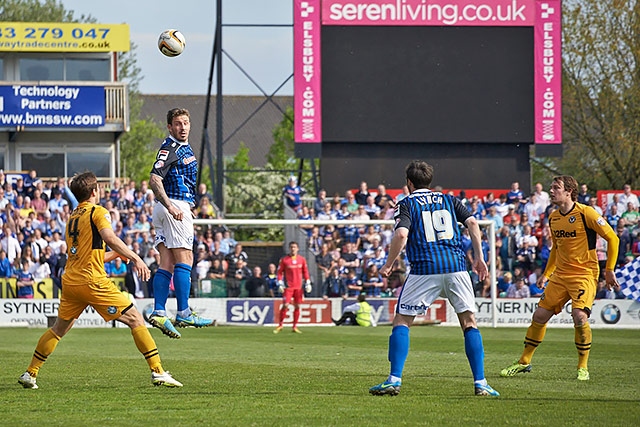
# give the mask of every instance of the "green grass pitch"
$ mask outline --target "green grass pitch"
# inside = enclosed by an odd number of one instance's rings
[[[503,379],[498,372],[520,355],[525,329],[482,329],[486,354],[485,363],[488,382],[502,394],[497,398],[474,396],[472,380],[459,328],[436,326],[413,327],[411,331],[411,349],[405,368],[402,391],[398,397],[370,396],[367,388],[385,379],[388,373],[387,345],[390,328],[304,327],[301,335],[291,333],[288,327],[276,336],[269,327],[227,327],[185,330],[181,340],[171,340],[152,329],[165,367],[185,386],[179,390],[152,386],[147,365],[137,351],[128,329],[72,329],[39,373],[39,390],[23,389],[16,381],[29,362],[36,342],[45,329],[0,328],[0,425],[5,426],[182,426],[360,426],[377,425],[396,426],[499,425],[534,426],[591,425],[605,426],[640,425],[640,330],[593,330],[594,342],[590,359],[591,381],[581,383],[576,380],[576,354],[572,329],[549,329],[533,360],[533,372]]]

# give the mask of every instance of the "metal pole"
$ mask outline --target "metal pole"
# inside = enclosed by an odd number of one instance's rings
[[[225,211],[223,190],[224,170],[223,145],[223,116],[222,93],[222,4],[222,0],[217,0],[216,5],[216,33],[215,38],[216,42],[216,56],[218,60],[216,65],[217,75],[216,106],[216,186],[215,197],[218,208],[223,212]]]

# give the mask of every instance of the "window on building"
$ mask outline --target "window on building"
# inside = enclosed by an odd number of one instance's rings
[[[103,153],[87,152],[77,153],[69,152],[67,155],[67,172],[70,177],[79,172],[83,172],[86,170],[90,170],[94,172],[97,177],[111,177],[110,171],[111,157],[109,153]]]
[[[42,58],[20,58],[19,63],[20,81],[32,81],[55,80],[61,81],[64,80],[64,60],[61,58],[40,59]]]
[[[45,177],[52,177],[65,176],[64,172],[64,153],[46,153],[42,154],[38,153],[21,153],[21,169],[24,170],[36,169],[38,176]]]
[[[66,75],[65,81],[110,81],[110,61],[107,59],[81,59],[71,58],[73,59],[65,59]]]

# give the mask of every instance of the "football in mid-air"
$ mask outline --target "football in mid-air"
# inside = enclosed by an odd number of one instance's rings
[[[186,43],[185,38],[181,32],[177,30],[173,29],[169,29],[162,32],[159,37],[158,42],[158,47],[162,54],[169,57],[174,57],[179,55],[183,52]]]

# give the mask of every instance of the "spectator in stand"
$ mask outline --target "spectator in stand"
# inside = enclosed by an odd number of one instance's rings
[[[318,213],[324,210],[326,204],[330,202],[330,206],[332,201],[327,198],[326,190],[324,189],[320,189],[314,202],[313,206],[316,213]]]
[[[51,276],[51,270],[50,266],[47,262],[46,258],[43,253],[30,268],[29,272],[34,276],[34,280],[38,281],[52,277]]]
[[[401,200],[408,196],[410,193],[410,192],[407,186],[405,184],[402,188],[402,192],[397,195],[396,198],[395,202],[397,203]]]
[[[302,200],[301,198],[305,193],[304,189],[297,185],[297,179],[292,175],[288,178],[288,183],[283,189],[283,193],[288,207],[292,209],[296,212],[301,208],[302,204]]]
[[[215,259],[211,261],[211,266],[207,273],[207,277],[211,279],[225,279],[226,273],[223,263],[220,259]]]
[[[127,271],[127,267],[120,257],[117,257],[108,264],[110,264],[109,273],[109,277],[118,277],[125,278]]]
[[[497,285],[497,290],[499,298],[503,298],[507,297],[507,292],[509,287],[513,285],[513,276],[511,272],[507,271],[502,276],[498,278]]]
[[[586,205],[588,205],[592,197],[589,193],[587,184],[581,184],[580,187],[577,198],[577,202]]]
[[[238,243],[234,246],[233,252],[226,255],[225,258],[228,264],[229,268],[231,268],[236,265],[239,259],[243,260],[245,263],[248,262],[248,257],[247,253],[243,249],[242,244]]]
[[[320,252],[315,256],[316,264],[321,273],[321,277],[322,283],[327,278],[331,269],[336,264],[333,258],[333,254],[329,251],[329,245],[327,242],[323,242],[320,247]]]
[[[395,202],[392,200],[386,200],[384,205],[381,210],[379,217],[384,220],[389,220],[393,219],[394,214],[395,210]]]
[[[12,203],[15,201],[16,195],[16,194],[11,183],[7,182],[4,184],[5,197],[8,201]]]
[[[7,253],[4,249],[0,248],[0,278],[11,278],[14,274],[12,264],[7,257]]]
[[[348,296],[351,297],[357,296],[361,294],[363,290],[363,284],[361,279],[357,275],[355,269],[351,268],[352,269],[347,269],[345,283],[347,287]]]
[[[605,214],[610,214],[612,210],[611,211],[612,206],[616,205],[616,210],[617,214],[621,214],[622,213],[617,210],[619,209],[618,204],[620,194],[616,193],[611,196],[611,201],[607,203],[606,209],[605,210]]]
[[[603,278],[606,265],[607,256],[608,242],[601,236],[597,236],[596,243],[596,253],[598,261],[600,271],[599,276]],[[633,248],[632,251],[633,253]]]
[[[315,255],[320,254],[322,245],[324,243],[324,239],[320,236],[319,232],[319,228],[316,226],[312,226],[310,235],[308,238],[308,243],[307,248]]]
[[[371,194],[366,198],[366,202],[364,206],[364,210],[366,214],[371,218],[369,219],[378,219],[380,214],[381,208],[375,202],[375,197]]]
[[[195,204],[196,206],[200,206],[200,202],[204,197],[208,198],[209,202],[213,202],[213,195],[208,191],[206,183],[200,183],[198,186],[197,191],[195,195]]]
[[[5,196],[5,189],[0,187],[0,211],[4,211],[6,208],[6,207],[10,202]]]
[[[24,198],[27,194],[27,190],[24,184],[24,181],[22,177],[17,177],[16,182],[12,185],[16,196],[21,196]]]
[[[126,196],[125,194],[126,199],[130,202],[131,206],[133,206],[133,202],[135,198],[136,188],[136,184],[135,180],[131,179],[130,179],[126,187]]]
[[[345,193],[345,198],[342,202],[342,203],[346,203],[347,207],[347,211],[353,214],[357,212],[359,206],[357,202],[356,201],[355,195],[349,190],[348,189]]]
[[[544,190],[542,184],[539,182],[535,184],[533,193],[536,197],[536,203],[538,206],[538,212],[543,213],[546,209],[550,204],[550,198],[549,193]]]
[[[540,217],[544,215],[544,210],[537,200],[537,197],[534,192],[528,199],[524,199],[520,202],[525,204],[522,209],[522,217],[526,214],[527,218],[527,223],[531,226],[533,226],[536,220],[540,221]]]
[[[5,183],[6,183],[6,177],[4,172],[3,169],[0,169],[0,187],[4,187]]]
[[[520,220],[520,214],[518,214],[515,210],[515,205],[511,204],[508,207],[508,213],[503,218],[503,222],[505,225],[512,226],[513,223],[514,225],[514,218],[515,220],[515,224],[519,224]]]
[[[229,263],[226,275],[227,297],[232,298],[240,297],[241,292],[241,287],[244,281],[249,278],[252,274],[251,270],[247,267],[246,262],[243,258],[236,258],[236,263]]]
[[[618,222],[616,230],[619,241],[618,258],[617,256],[616,266],[620,267],[627,263],[627,258],[631,253],[632,238],[627,228],[626,228],[624,219],[620,219],[620,221]]]
[[[484,219],[493,221],[495,225],[495,229],[496,231],[500,230],[503,226],[504,224],[503,217],[497,213],[497,208],[494,204],[488,208],[488,209],[487,213]]]
[[[267,268],[267,272],[264,276],[265,282],[267,283],[268,295],[272,298],[279,297],[283,296],[282,295],[279,290],[277,275],[277,268],[274,263],[270,263]]]
[[[627,210],[620,216],[624,221],[626,226],[630,233],[634,231],[638,225],[640,221],[640,212],[638,211],[638,207],[633,204],[633,202],[627,202]]]
[[[52,234],[52,238],[50,242],[49,243],[49,247],[51,247],[53,251],[56,255],[61,255],[59,254],[64,251],[62,249],[65,245],[66,247],[64,240],[61,240],[61,232],[57,230],[55,230]]]
[[[9,262],[13,265],[14,261],[21,257],[21,249],[20,244],[18,240],[13,232],[9,223],[5,223],[2,227],[3,234],[0,239],[0,243],[8,258]]]
[[[214,207],[211,203],[209,198],[206,196],[201,197],[196,209],[196,214],[197,218],[204,219],[211,219],[216,218],[216,215]]]
[[[299,220],[303,220],[308,221],[313,219],[309,212],[309,208],[308,207],[303,205],[297,212],[297,219]],[[301,225],[299,226],[306,234],[308,239],[311,235],[311,233],[314,226],[313,224],[308,224],[310,225]]]
[[[32,299],[34,296],[34,287],[35,281],[32,273],[29,272],[29,260],[23,259],[20,264],[20,267],[17,271],[16,283],[17,293],[17,298],[25,298]]]
[[[619,205],[623,206],[625,210],[628,209],[628,204],[631,202],[636,209],[640,207],[639,198],[631,191],[631,187],[628,183],[623,186],[623,193],[619,197]],[[619,213],[622,215],[624,212],[619,209]]]
[[[602,216],[603,215],[603,211],[601,207],[597,205],[597,198],[593,197],[589,199],[588,205],[592,207],[598,214]]]
[[[519,182],[512,182],[510,191],[507,194],[507,203],[516,205],[515,204],[518,202],[524,197],[523,193],[519,186]]]
[[[518,278],[515,283],[511,285],[507,291],[507,298],[530,298],[530,291],[528,286],[523,278]]]
[[[220,261],[222,265],[225,260],[225,256],[226,256],[220,249],[221,245],[220,241],[216,240],[215,239],[212,243],[212,249],[210,249],[209,254],[210,259],[213,261],[217,259],[220,260]]]
[[[358,192],[355,193],[355,200],[358,205],[365,205],[367,202],[367,197],[372,194],[369,192],[367,183],[363,180],[360,184]]]
[[[374,262],[367,267],[362,279],[362,286],[363,290],[362,292],[371,297],[380,297],[382,292],[385,287],[385,281],[380,273],[378,266]]]
[[[466,205],[468,209],[472,216],[474,216],[476,219],[481,220],[485,217],[485,212],[483,206],[479,201],[476,195],[470,199]]]
[[[36,213],[36,215],[39,221],[44,221],[49,214],[48,209],[48,203],[42,197],[42,193],[40,189],[35,188],[33,193],[33,197],[31,201],[31,205]]]
[[[267,292],[267,284],[262,274],[261,267],[255,266],[253,269],[253,275],[246,280],[245,284],[245,288],[248,293],[248,297],[254,297],[261,298],[265,296]]]
[[[595,299],[626,299],[626,297],[622,291],[619,285],[613,287],[610,291],[606,285],[606,281],[603,277],[598,280],[597,289]]]
[[[232,250],[236,246],[238,242],[232,237],[230,230],[226,229],[223,232],[222,243],[226,243],[227,247],[231,249],[226,252],[228,252]]]
[[[384,209],[388,202],[391,202],[394,206],[395,204],[393,197],[387,193],[386,186],[383,184],[379,184],[377,188],[377,193],[374,199],[375,204],[381,208],[381,210]]]
[[[195,271],[197,279],[204,279],[206,278],[212,264],[210,259],[206,245],[203,243],[198,243],[195,260],[195,268],[191,271]]]
[[[53,191],[53,198],[49,200],[48,207],[52,218],[54,219],[61,215],[63,211],[63,206],[68,205],[68,201],[63,198],[63,193],[60,191]]]
[[[507,198],[506,194],[502,193],[504,194],[500,194],[498,202],[496,205],[496,208],[497,214],[503,217],[503,223],[504,221],[504,217],[508,215],[509,213],[509,208],[510,204],[508,203],[507,202]]]
[[[117,200],[119,197],[119,193],[121,186],[121,181],[119,178],[115,178],[112,184],[112,186],[109,192],[109,197],[111,201],[115,204]]]
[[[346,283],[345,278],[341,276],[338,267],[333,267],[330,271],[329,275],[323,282],[323,288],[322,293],[324,299],[335,298],[339,298],[346,299],[348,295],[347,287]]]
[[[606,218],[606,219],[609,224],[613,229],[617,229],[617,225],[621,217],[618,213],[617,209],[618,209],[616,202],[611,204],[610,203],[608,215],[607,213]]]
[[[115,208],[119,211],[121,218],[126,218],[131,211],[132,211],[132,207],[131,203],[127,197],[127,191],[124,187],[119,190],[119,196],[115,204]]]

